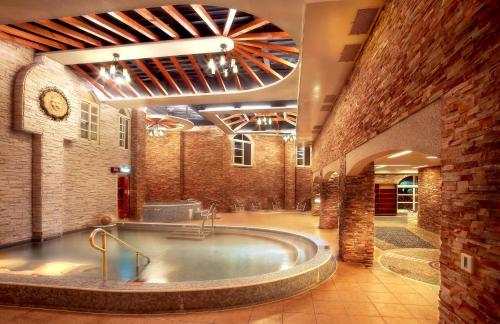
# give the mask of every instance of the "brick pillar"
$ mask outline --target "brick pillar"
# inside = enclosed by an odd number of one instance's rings
[[[441,209],[442,205],[441,192],[441,186],[442,182],[441,177],[441,166],[419,169],[418,178],[418,226],[435,233],[439,233],[441,225]]]
[[[341,211],[339,202],[341,198],[340,195],[340,190],[339,186],[340,182],[340,178],[338,173],[330,178],[327,182],[324,182],[322,188],[321,192],[320,213],[319,228],[324,229],[333,229],[338,228],[339,216]]]
[[[54,237],[62,235],[63,226],[62,225],[64,214],[64,185],[63,181],[64,167],[64,143],[62,138],[52,137],[53,134],[46,134],[42,135],[34,134],[32,144],[33,149],[32,162],[33,169],[32,196],[32,208],[33,212],[32,221],[32,239],[35,241],[41,241],[47,238]]]
[[[374,190],[374,166],[371,162],[358,176],[347,176],[345,179],[344,209],[340,219],[340,231],[339,236],[340,253],[342,260],[349,262],[362,263],[368,265],[373,265],[374,239],[374,207],[375,203]]]
[[[295,199],[296,192],[295,188],[296,182],[296,174],[295,170],[296,166],[296,152],[295,143],[284,143],[284,183],[285,187],[284,194],[284,209],[295,209],[296,202]]]
[[[132,141],[131,148],[131,169],[132,167],[130,199],[131,207],[131,218],[138,220],[142,219],[141,210],[145,200],[146,189],[144,180],[145,178],[145,160],[146,136],[146,119],[145,121],[146,113],[140,109],[132,109],[131,128],[131,137]]]

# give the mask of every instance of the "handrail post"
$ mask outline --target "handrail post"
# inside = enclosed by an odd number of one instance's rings
[[[106,279],[107,281],[107,241],[106,234],[104,231],[101,235],[103,236],[101,237],[102,243],[102,272],[104,282]]]

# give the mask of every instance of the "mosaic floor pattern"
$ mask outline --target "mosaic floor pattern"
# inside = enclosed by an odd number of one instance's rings
[[[440,281],[439,260],[439,250],[435,249],[421,249],[412,248],[410,249],[396,249],[388,251],[381,255],[379,259],[380,264],[388,269],[406,277],[435,285],[439,285]]]
[[[377,247],[383,250],[402,248],[425,248],[432,249],[434,246],[430,243],[424,240],[415,234],[411,231],[403,227],[375,227],[375,243]]]

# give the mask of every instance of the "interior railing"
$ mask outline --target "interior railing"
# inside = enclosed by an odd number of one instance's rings
[[[136,274],[138,277],[140,270],[140,264],[139,257],[144,257],[147,261],[146,265],[150,263],[151,259],[138,250],[138,249],[114,235],[106,231],[101,228],[97,228],[93,230],[89,237],[89,242],[91,247],[101,252],[102,254],[102,274],[103,280],[107,280],[107,237],[110,237],[120,244],[135,252],[136,266]],[[99,234],[101,234],[101,246],[97,245],[95,241],[95,237]]]

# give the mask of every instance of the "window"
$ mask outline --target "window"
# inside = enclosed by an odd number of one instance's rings
[[[252,166],[252,143],[246,135],[239,134],[233,137],[233,164],[237,165],[246,166]]]
[[[297,166],[310,166],[311,164],[311,147],[312,146],[309,145],[305,146],[298,146],[297,149],[297,155],[296,153],[297,159]]]
[[[91,102],[82,101],[81,106],[81,111],[80,132],[81,138],[85,138],[91,140],[98,141],[99,111],[99,107],[94,104],[89,103]]]
[[[398,183],[397,190],[397,209],[410,210],[414,211],[418,210],[418,176],[407,176]]]
[[[119,143],[120,147],[127,149],[129,148],[129,136],[130,120],[126,114],[124,110],[120,110],[121,115],[122,114],[119,118]]]

